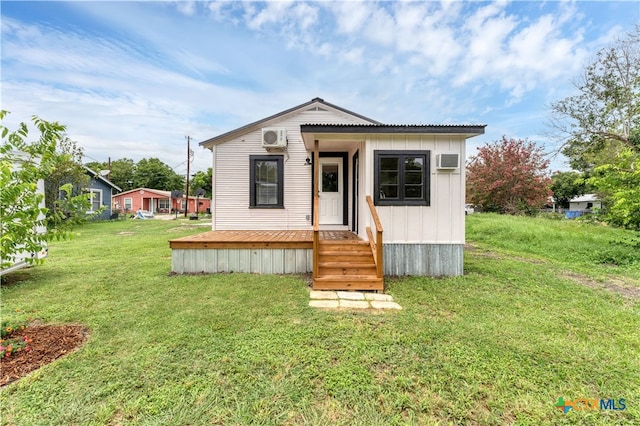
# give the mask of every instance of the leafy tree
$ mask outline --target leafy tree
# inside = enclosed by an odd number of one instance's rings
[[[83,149],[74,141],[65,136],[58,141],[55,155],[51,158],[51,168],[45,179],[45,205],[48,210],[48,216],[50,221],[55,222],[61,220],[62,215],[68,216],[73,212],[84,215],[84,212],[75,212],[77,210],[61,211],[58,201],[61,195],[61,188],[65,185],[70,184],[72,189],[70,196],[77,196],[83,193],[89,181],[89,177],[82,165]]]
[[[197,171],[190,181],[190,189],[189,191],[190,195],[195,195],[197,189],[201,188],[206,192],[205,197],[211,198],[212,194],[212,169],[210,166],[205,173],[205,171]]]
[[[111,162],[111,169],[110,178],[111,182],[120,188],[124,191],[127,191],[135,188],[134,183],[134,178],[136,170],[136,166],[133,160],[128,158],[123,158]]]
[[[7,127],[0,125],[2,133],[2,145],[0,149],[0,196],[1,232],[0,236],[1,242],[0,263],[3,268],[11,266],[24,251],[35,253],[40,252],[46,243],[46,236],[37,228],[44,229],[46,209],[41,207],[44,196],[38,189],[38,181],[44,178],[50,166],[50,162],[55,153],[56,142],[60,139],[65,128],[57,123],[48,123],[33,116],[32,122],[41,132],[39,140],[31,144],[25,141],[29,131],[26,123],[20,123],[18,130],[10,133]],[[7,111],[0,111],[0,118],[4,119]],[[27,258],[26,261],[32,262],[36,259]]]
[[[640,25],[624,38],[617,41],[613,46],[602,49],[597,53],[593,62],[587,66],[582,77],[574,83],[578,93],[552,104],[550,127],[563,142],[561,151],[570,159],[572,168],[583,171],[588,171],[600,165],[609,164],[611,159],[626,149],[640,153]]]
[[[490,211],[513,214],[526,212],[531,209],[543,207],[551,194],[550,187],[551,181],[546,172],[550,161],[545,160],[540,147],[536,147],[535,143],[524,140],[507,139],[504,135],[502,140],[478,148],[478,153],[470,159],[467,169],[467,202],[481,205],[485,211]]]
[[[148,159],[144,158],[137,163],[135,170],[133,182],[135,187],[143,187],[162,190],[176,190],[185,188],[185,181],[183,177],[179,175],[169,166],[156,158],[152,158]]]
[[[134,184],[134,180],[136,165],[132,159],[127,158],[123,158],[111,162],[110,168],[108,162],[91,162],[86,164],[86,166],[97,172],[110,169],[109,179],[112,183],[122,189],[122,191],[127,191],[135,188]]]
[[[568,208],[570,204],[569,201],[576,197],[592,191],[592,187],[586,183],[585,176],[581,173],[573,171],[561,172],[554,173],[551,177],[552,182],[551,187],[554,197],[558,205],[563,208]]]
[[[45,197],[38,188],[38,182],[46,178],[56,167],[57,156],[56,145],[64,139],[65,126],[55,122],[47,122],[33,115],[32,123],[40,133],[38,140],[31,143],[26,141],[29,135],[29,129],[26,123],[21,123],[16,131],[10,132],[8,128],[1,124],[2,142],[0,149],[0,208],[1,243],[0,263],[3,268],[12,265],[22,252],[37,253],[43,248],[47,239],[69,237],[74,223],[66,221],[58,223],[44,233],[47,209],[40,206]],[[0,111],[0,121],[6,116],[7,111]],[[37,262],[37,259],[27,258],[26,262]]]
[[[593,176],[587,180],[594,185],[603,196],[606,208],[604,218],[610,224],[617,226],[640,231],[640,153],[628,148],[618,154],[617,161],[611,164],[606,164],[595,168]]]

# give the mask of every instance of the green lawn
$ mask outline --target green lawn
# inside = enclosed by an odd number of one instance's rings
[[[3,321],[18,315],[16,309],[50,323],[79,323],[87,325],[91,335],[82,349],[1,390],[2,424],[29,425],[147,424],[162,425],[257,424],[604,424],[640,424],[640,301],[632,292],[640,286],[640,251],[624,243],[637,235],[575,222],[483,215],[467,216],[468,241],[474,245],[465,255],[465,277],[440,279],[420,278],[387,279],[388,291],[403,308],[400,312],[323,311],[309,307],[305,277],[238,274],[171,276],[168,239],[204,231],[170,221],[130,221],[87,225],[73,240],[52,243],[47,264],[15,274],[16,283],[1,289]],[[570,411],[565,415],[553,406],[559,398],[626,399],[625,411]],[[595,252],[614,247],[617,267]]]

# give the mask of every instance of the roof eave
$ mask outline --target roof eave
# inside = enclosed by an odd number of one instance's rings
[[[467,137],[471,137],[484,134],[486,125],[386,125],[382,124],[372,125],[347,125],[307,124],[300,125],[301,133],[326,134],[337,134],[341,133],[346,134],[435,134],[461,134]]]

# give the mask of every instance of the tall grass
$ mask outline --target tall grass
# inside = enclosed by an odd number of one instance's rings
[[[640,233],[574,220],[553,220],[541,218],[512,216],[493,214],[477,214],[467,216],[467,239],[479,246],[508,253],[522,254],[549,260],[571,267],[594,273],[617,273],[628,274],[640,280]]]
[[[137,221],[90,224],[73,240],[53,243],[46,265],[17,273],[12,284],[1,289],[3,318],[18,309],[35,315],[47,323],[84,323],[91,330],[89,339],[82,349],[45,367],[0,391],[1,422],[8,425],[75,425],[346,424],[352,425],[427,424],[636,424],[640,422],[640,335],[640,308],[637,301],[630,302],[612,293],[581,286],[559,275],[560,270],[572,270],[572,262],[537,245],[528,234],[542,234],[548,222],[520,221],[500,216],[469,217],[470,241],[483,248],[465,254],[465,276],[452,278],[388,278],[388,291],[404,308],[398,312],[327,311],[310,308],[305,277],[238,274],[171,276],[168,239],[202,231],[175,222]],[[558,398],[626,398],[627,410],[562,413],[553,406]],[[490,230],[497,228],[519,243],[488,239]],[[618,272],[631,280],[635,276],[630,267]],[[601,244],[585,234],[584,244]],[[578,264],[596,270],[598,263]]]

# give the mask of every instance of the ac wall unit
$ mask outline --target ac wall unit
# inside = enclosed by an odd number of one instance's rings
[[[267,148],[285,148],[287,145],[287,132],[286,128],[262,128],[262,147]]]
[[[455,153],[456,154],[436,154],[436,169],[456,169],[460,167],[459,161],[459,154]]]

